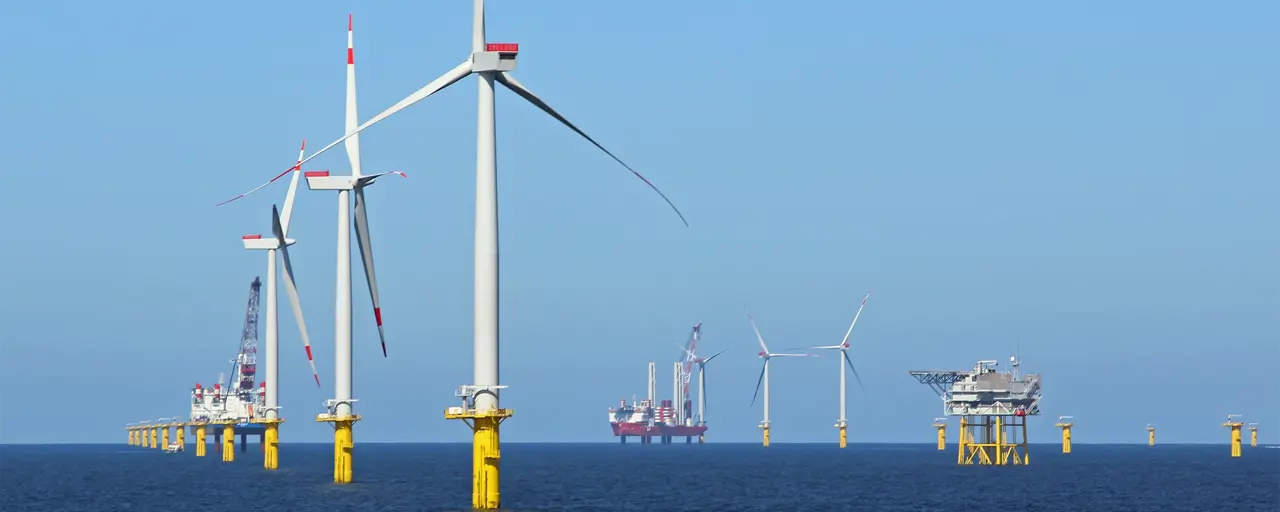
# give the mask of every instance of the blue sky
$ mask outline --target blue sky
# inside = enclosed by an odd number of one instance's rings
[[[693,323],[704,322],[706,350],[730,349],[708,367],[710,439],[755,442],[761,410],[748,406],[760,363],[743,307],[748,304],[771,347],[837,343],[865,291],[875,291],[851,343],[867,389],[850,391],[851,441],[930,442],[939,403],[908,369],[967,369],[978,359],[1005,359],[1020,349],[1027,370],[1045,375],[1044,417],[1032,427],[1033,440],[1053,441],[1053,417],[1075,415],[1077,442],[1145,442],[1144,424],[1157,424],[1162,442],[1225,442],[1228,412],[1261,423],[1264,442],[1280,429],[1280,391],[1271,375],[1280,363],[1280,205],[1280,65],[1280,5],[1273,2],[1074,2],[1065,5],[911,2],[523,2],[489,2],[489,40],[521,43],[520,80],[656,183],[683,209],[693,226],[685,229],[657,196],[598,151],[504,89],[498,95],[504,404],[517,412],[502,432],[506,441],[610,441],[606,408],[645,390],[646,362],[659,361],[659,394],[670,395],[670,364]],[[263,254],[241,250],[239,235],[269,231],[270,204],[284,200],[284,182],[230,206],[212,206],[289,166],[303,137],[317,147],[342,135],[346,15],[354,12],[360,116],[366,120],[467,57],[470,2],[225,2],[197,7],[169,2],[49,2],[5,3],[0,104],[0,167],[5,171],[5,242],[0,249],[0,399],[15,420],[0,424],[0,442],[124,442],[123,423],[183,413],[191,384],[212,382],[234,355],[249,280],[266,273]],[[390,357],[383,360],[358,267],[354,278],[357,441],[461,442],[470,439],[464,426],[441,418],[456,385],[470,383],[476,85],[473,77],[371,129],[362,138],[365,171],[405,170],[409,180],[385,180],[368,192]],[[330,428],[310,421],[333,391],[334,198],[302,188],[297,203],[291,252],[325,390],[313,386],[294,324],[281,295],[283,441],[331,440]],[[773,374],[775,442],[836,442],[836,368],[830,358],[778,361]],[[308,167],[348,171],[344,154],[333,150]]]

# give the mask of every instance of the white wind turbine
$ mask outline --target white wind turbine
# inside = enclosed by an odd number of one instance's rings
[[[245,250],[266,250],[268,254],[266,302],[265,314],[266,404],[264,415],[269,418],[278,417],[278,317],[276,279],[277,250],[284,252],[286,247],[297,243],[294,239],[287,237],[300,171],[301,162],[306,144],[304,139],[283,206],[283,210],[279,215],[282,235],[286,237],[282,242],[278,237],[264,238],[259,234],[241,236]],[[286,288],[313,375],[318,388],[320,383],[313,359],[305,324],[291,268],[291,264],[286,253],[284,259]]]
[[[374,183],[377,178],[391,174],[407,177],[404,172],[395,171],[366,175],[361,173],[357,120],[352,17],[349,15],[347,60],[345,128],[349,135],[297,163],[297,167],[340,142],[344,142],[352,172],[351,176],[330,176],[329,171],[309,171],[304,173],[309,189],[338,191],[337,266],[335,312],[335,382],[334,399],[325,402],[328,413],[320,415],[316,420],[335,424],[335,454],[334,483],[350,483],[352,476],[352,425],[361,418],[353,413],[352,382],[352,328],[350,240],[352,208],[350,194],[354,194],[355,231],[372,303],[374,318],[378,329],[383,355],[386,356],[386,346],[369,229],[364,188]],[[277,177],[227,202],[252,193],[279,178]]]
[[[757,355],[763,360],[762,371],[757,383],[757,387],[753,395],[752,406],[760,391],[762,383],[764,388],[763,405],[763,420],[759,425],[763,432],[763,445],[767,448],[770,444],[770,428],[769,409],[770,405],[769,382],[769,361],[775,357],[805,357],[812,356],[812,354],[770,353],[756,325],[752,316],[748,314],[749,321],[762,349]]]
[[[498,396],[499,385],[498,300],[498,243],[494,82],[499,83],[551,116],[590,142],[642,180],[662,197],[687,226],[687,221],[670,200],[650,182],[531,92],[508,72],[515,70],[518,45],[513,43],[486,43],[484,0],[474,0],[471,54],[461,63],[394,105],[355,128],[349,128],[353,109],[349,109],[347,134],[303,160],[304,163],[342,142],[352,140],[359,132],[473,74],[479,75],[477,138],[474,313],[474,384],[461,387],[458,392],[467,402],[466,412],[448,416],[471,421],[477,453],[491,453],[491,457],[476,457],[473,469],[473,505],[477,508],[499,508],[498,424],[510,415],[510,410],[499,409]]]
[[[268,255],[265,318],[265,406],[261,423],[267,424],[264,436],[264,468],[271,470],[278,469],[278,425],[281,421],[279,415],[278,388],[278,326],[276,252],[280,251],[284,259],[286,288],[316,385],[321,387],[316,369],[289,259],[285,248],[296,241],[287,237],[300,172],[300,165],[306,145],[304,138],[285,199],[282,213],[276,213],[273,206],[273,236],[265,239],[259,234],[242,236],[242,241],[246,250],[266,250]],[[277,221],[279,225],[278,234],[276,226]]]
[[[839,388],[839,418],[835,425],[839,430],[839,446],[844,449],[847,445],[846,389],[846,374],[845,370],[846,364],[853,373],[859,387],[863,387],[861,380],[847,352],[849,347],[848,339],[870,295],[870,291],[864,298],[853,320],[840,344],[827,346],[809,347],[813,349],[822,349],[839,350],[841,356],[838,360],[840,373]]]

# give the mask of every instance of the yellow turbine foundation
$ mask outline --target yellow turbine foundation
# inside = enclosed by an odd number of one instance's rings
[[[161,447],[166,450],[170,444],[170,432],[171,428],[167,425],[162,428],[162,443]]]
[[[1072,444],[1072,437],[1071,430],[1073,426],[1073,423],[1069,421],[1064,422],[1060,421],[1054,425],[1062,430],[1062,453],[1067,454],[1071,454]]]
[[[334,469],[333,476],[335,484],[343,484],[350,483],[353,478],[353,456],[354,440],[352,431],[354,423],[361,419],[360,415],[342,416],[342,417],[323,415],[317,417],[316,422],[332,423],[335,431],[334,444]]]
[[[207,432],[205,423],[196,424],[195,437],[196,435],[196,450],[195,455],[198,457],[205,457],[207,449]]]
[[[762,427],[763,435],[763,447],[770,447],[770,430],[769,426]]]
[[[847,427],[842,425],[839,429],[839,448],[847,448]]]
[[[1230,419],[1222,424],[1222,426],[1231,428],[1231,457],[1240,457],[1242,454],[1242,435],[1241,428],[1244,423]]]
[[[272,419],[262,419],[254,420],[253,423],[260,423],[265,424],[265,430],[263,436],[262,444],[264,456],[264,469],[271,470],[278,469],[279,465],[278,458],[278,428],[279,424],[284,422],[284,419],[274,418]]]
[[[1156,437],[1155,434],[1155,428],[1150,426],[1147,427],[1148,435],[1148,446],[1154,446]]]
[[[939,421],[933,424],[936,430],[937,451],[944,451],[946,442],[946,423]]]
[[[157,438],[158,434],[158,428],[150,428],[150,448],[157,448],[158,446]]]
[[[979,416],[961,417],[960,447],[958,453],[958,465],[1029,465],[1029,456],[1026,425],[1026,416]]]
[[[1250,435],[1250,447],[1257,447],[1258,432],[1258,428],[1256,424],[1249,425]]]
[[[473,472],[472,503],[474,509],[500,509],[500,441],[499,428],[501,423],[514,414],[511,409],[500,409],[481,411],[453,409],[453,413],[446,409],[445,418],[463,420],[473,431]]]

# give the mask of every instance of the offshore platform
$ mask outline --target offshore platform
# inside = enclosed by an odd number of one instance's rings
[[[1020,362],[1016,357],[1010,357],[1010,371],[1002,372],[997,370],[998,360],[979,360],[971,371],[909,371],[919,382],[930,386],[942,398],[944,416],[960,416],[958,465],[1029,465],[1029,458],[1026,422],[1028,417],[1040,415],[1041,379],[1039,374],[1023,374],[1019,372]]]
[[[238,356],[230,362],[232,379],[224,388],[224,375],[220,374],[211,389],[197,382],[190,391],[190,411],[187,419],[173,418],[161,418],[153,422],[141,422],[125,427],[130,433],[130,445],[164,449],[167,453],[185,451],[185,432],[195,436],[196,456],[203,457],[206,453],[208,431],[212,427],[215,440],[215,450],[221,451],[224,463],[234,461],[235,439],[239,435],[241,452],[246,451],[248,437],[257,436],[262,442],[266,427],[261,423],[254,423],[265,409],[266,399],[266,383],[262,382],[255,388],[257,356],[259,305],[261,282],[256,276],[251,284],[245,319],[240,338]],[[171,429],[177,429],[176,443],[169,443]]]
[[[239,353],[232,363],[231,373],[233,377],[227,388],[223,388],[221,374],[210,393],[198,382],[191,390],[191,402],[189,431],[196,436],[198,446],[204,444],[205,427],[212,424],[220,427],[214,431],[215,449],[220,446],[225,461],[231,461],[233,457],[235,436],[239,435],[241,452],[245,452],[248,436],[257,436],[262,442],[266,429],[264,424],[251,422],[265,409],[266,393],[266,383],[262,382],[255,390],[257,362],[258,325],[261,282],[256,276],[252,282],[239,344]]]
[[[638,437],[643,444],[651,444],[654,437],[659,438],[661,444],[671,444],[676,437],[684,437],[686,444],[691,444],[693,437],[697,436],[699,445],[705,442],[705,433],[708,429],[705,419],[705,365],[723,352],[718,352],[705,359],[697,355],[697,344],[701,337],[701,322],[693,327],[691,337],[684,346],[676,345],[682,349],[682,357],[673,364],[673,399],[661,400],[655,408],[656,390],[656,367],[654,361],[648,364],[648,397],[642,401],[621,399],[618,407],[609,409],[610,424],[614,435],[625,445],[628,437]],[[690,387],[695,365],[697,370],[698,384],[698,400],[696,413],[694,410]]]

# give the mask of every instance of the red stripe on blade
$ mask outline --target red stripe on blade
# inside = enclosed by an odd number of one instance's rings
[[[313,360],[311,348],[310,346],[306,346],[305,348],[307,357],[309,361]]]
[[[382,325],[382,320],[380,310],[380,308],[374,308],[374,312],[377,325],[380,326]]]

